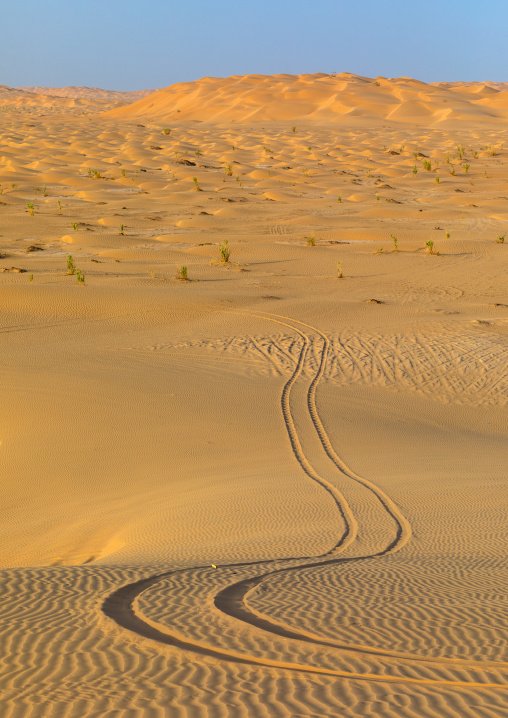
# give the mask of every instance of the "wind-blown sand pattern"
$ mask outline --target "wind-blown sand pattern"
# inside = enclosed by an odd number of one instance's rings
[[[2,410],[0,414],[2,615],[2,715],[12,718],[115,716],[354,716],[495,718],[508,715],[507,594],[506,566],[508,339],[506,144],[507,91],[496,83],[428,85],[409,79],[363,78],[346,74],[205,79],[168,88],[121,107],[131,98],[89,88],[67,88],[64,96],[6,88],[0,94],[0,265]],[[67,270],[67,254],[85,274],[84,287]],[[228,239],[232,261],[220,262],[219,245]],[[189,281],[175,277],[187,265]]]

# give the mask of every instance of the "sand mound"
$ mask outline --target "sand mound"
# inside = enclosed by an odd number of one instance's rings
[[[452,120],[488,120],[493,116],[508,117],[505,104],[491,103],[497,91],[483,84],[474,86],[430,85],[414,79],[405,77],[391,79],[363,77],[346,73],[331,75],[318,73],[311,75],[250,75],[221,78],[206,77],[194,82],[179,83],[158,91],[126,107],[118,108],[106,113],[109,117],[131,119],[143,117],[163,122],[188,120],[218,122],[287,121],[302,119],[317,121],[335,121],[354,117],[431,125]]]

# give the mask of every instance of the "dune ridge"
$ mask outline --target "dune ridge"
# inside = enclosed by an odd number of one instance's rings
[[[494,117],[507,119],[508,115],[508,90],[504,87],[498,89],[485,85],[468,86],[441,84],[427,84],[411,78],[369,78],[346,73],[331,75],[319,73],[312,75],[250,75],[221,78],[205,77],[193,82],[179,83],[157,91],[127,107],[111,110],[105,115],[112,118],[148,118],[167,121],[231,122],[290,121],[341,122],[352,119],[379,122],[385,121],[434,126],[448,122],[489,122]]]

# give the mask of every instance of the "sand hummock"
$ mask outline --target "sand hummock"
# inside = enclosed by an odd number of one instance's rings
[[[139,96],[77,87],[55,96],[52,88],[0,88],[0,272],[2,409],[0,413],[2,617],[2,714],[12,718],[119,716],[237,717],[352,716],[473,718],[505,716],[508,691],[506,545],[508,356],[508,207],[507,89],[494,83],[425,83],[409,78],[368,78],[344,74],[209,77]]]

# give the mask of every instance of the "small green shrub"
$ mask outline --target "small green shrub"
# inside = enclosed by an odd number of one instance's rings
[[[67,274],[70,275],[74,275],[76,270],[74,262],[72,255],[68,254],[67,257]]]
[[[219,244],[219,249],[221,256],[222,262],[227,263],[229,262],[230,258],[230,249],[228,240],[223,241],[225,242]]]
[[[70,223],[73,228],[74,231],[78,231],[79,224],[77,223],[75,223],[71,221],[71,223]]]
[[[431,240],[429,240],[425,243],[428,249],[429,253],[430,254],[434,254],[433,250],[434,244],[435,243]]]
[[[315,235],[313,235],[309,237],[306,237],[306,242],[308,246],[315,246],[316,244],[316,240]]]
[[[198,191],[202,191],[199,185],[198,181],[196,177],[193,177],[193,181],[195,186],[195,190]]]
[[[177,269],[177,278],[183,280],[188,280],[188,273],[187,266],[183,265]]]
[[[394,243],[394,251],[397,252],[398,252],[398,241],[396,237],[392,234],[390,235]]]
[[[27,208],[29,212],[30,216],[34,216],[35,211],[34,202],[31,202],[27,201]]]
[[[339,278],[343,278],[343,273],[342,266],[341,262],[337,262],[337,277]]]
[[[171,129],[169,128],[163,128],[162,132],[166,135],[170,135],[171,131]]]

